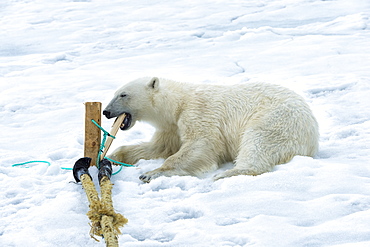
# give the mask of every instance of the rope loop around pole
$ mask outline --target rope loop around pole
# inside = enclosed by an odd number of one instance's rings
[[[98,156],[96,160],[96,165],[99,170],[99,163],[101,159],[101,154],[102,154],[105,147],[107,136],[112,137],[114,140],[116,137],[112,135],[101,126],[94,120],[93,119],[91,120],[103,133],[103,139],[101,144],[99,150]],[[134,167],[136,166],[114,160],[105,156],[106,157],[102,157],[114,163],[121,165],[120,169],[116,172],[111,175],[115,175],[117,174],[122,170],[122,166],[130,167]]]
[[[114,140],[116,137],[112,135],[102,127],[93,119],[91,120],[102,132],[103,130],[104,135],[112,137]]]

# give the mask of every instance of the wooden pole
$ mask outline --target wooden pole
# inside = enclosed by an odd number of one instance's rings
[[[96,161],[100,147],[101,141],[101,133],[99,127],[98,129],[91,120],[95,120],[101,126],[101,110],[102,106],[101,102],[85,102],[85,129],[84,152],[84,156],[92,158],[90,166],[96,165]]]

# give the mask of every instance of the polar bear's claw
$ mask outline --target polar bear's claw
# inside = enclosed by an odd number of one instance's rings
[[[151,177],[150,176],[142,175],[138,178],[142,181],[148,183],[151,181]]]

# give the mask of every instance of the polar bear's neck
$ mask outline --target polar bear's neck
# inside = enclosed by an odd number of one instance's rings
[[[158,92],[154,94],[153,101],[153,109],[152,116],[148,116],[148,122],[159,128],[166,126],[168,127],[176,125],[183,108],[183,104],[186,103],[184,99],[188,98],[189,88],[183,83],[181,83],[163,79],[161,79],[159,88]]]

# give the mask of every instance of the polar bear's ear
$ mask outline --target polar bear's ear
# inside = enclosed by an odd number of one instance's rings
[[[159,79],[157,77],[153,77],[148,84],[148,87],[152,89],[157,89],[159,86]]]

